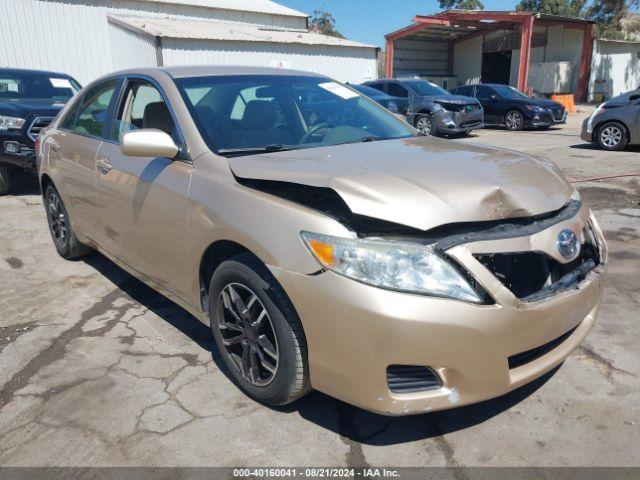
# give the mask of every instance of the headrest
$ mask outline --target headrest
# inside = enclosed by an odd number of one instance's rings
[[[142,128],[150,128],[162,130],[170,135],[173,133],[173,121],[167,106],[164,102],[160,101],[147,104],[144,110]]]
[[[270,129],[274,127],[276,123],[276,109],[274,104],[269,101],[258,100],[254,100],[247,103],[243,118],[243,126],[248,129]]]

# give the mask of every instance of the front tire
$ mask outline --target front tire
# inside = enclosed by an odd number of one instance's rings
[[[508,130],[513,131],[519,131],[523,130],[524,126],[524,117],[518,110],[513,110],[508,112],[505,116],[505,125]]]
[[[416,116],[415,123],[415,127],[421,134],[425,136],[429,136],[434,134],[433,125],[433,121],[430,114],[420,114]]]
[[[599,127],[597,134],[596,139],[600,147],[601,148],[608,151],[619,151],[624,149],[628,142],[628,132],[624,125],[618,122],[608,122]]]
[[[300,320],[285,292],[268,270],[253,254],[245,253],[224,262],[218,267],[212,278],[209,293],[209,308],[212,333],[228,374],[234,383],[247,395],[257,401],[269,406],[280,406],[288,404],[307,394],[311,390],[309,379],[306,341]]]
[[[5,195],[10,192],[11,186],[11,170],[8,166],[4,164],[0,164],[0,196]]]
[[[48,185],[45,191],[44,201],[49,228],[54,244],[60,256],[66,259],[76,259],[91,254],[93,250],[79,242],[75,234],[72,229],[68,213],[57,190],[52,185]]]

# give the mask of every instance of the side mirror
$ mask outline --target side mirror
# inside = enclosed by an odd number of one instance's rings
[[[121,136],[120,145],[121,152],[126,156],[141,157],[165,157],[171,159],[175,158],[179,151],[179,147],[175,143],[170,135],[160,130],[154,129],[141,129],[126,132]]]

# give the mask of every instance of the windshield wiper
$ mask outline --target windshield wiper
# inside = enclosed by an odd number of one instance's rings
[[[221,149],[217,152],[222,155],[228,154],[229,155],[246,155],[262,153],[267,153],[285,151],[294,149],[294,147],[281,144],[274,144],[261,147],[232,148]]]

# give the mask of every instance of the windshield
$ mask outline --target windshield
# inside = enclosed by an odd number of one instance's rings
[[[44,99],[65,102],[78,92],[81,88],[79,84],[71,78],[54,74],[35,72],[4,72],[0,71],[0,101],[4,99],[14,100],[17,99]]]
[[[411,127],[375,103],[349,88],[324,77],[257,75],[243,76],[219,76],[186,78],[175,80],[202,136],[213,151],[222,155],[233,155],[259,153],[260,149],[270,151],[297,149],[414,136],[415,132]]]
[[[529,99],[529,97],[515,88],[510,86],[502,85],[492,85],[492,87],[501,98],[510,99]]]
[[[414,80],[410,81],[405,81],[403,82],[413,90],[420,95],[428,96],[443,95],[449,95],[448,91],[436,85],[431,83],[424,80]]]

